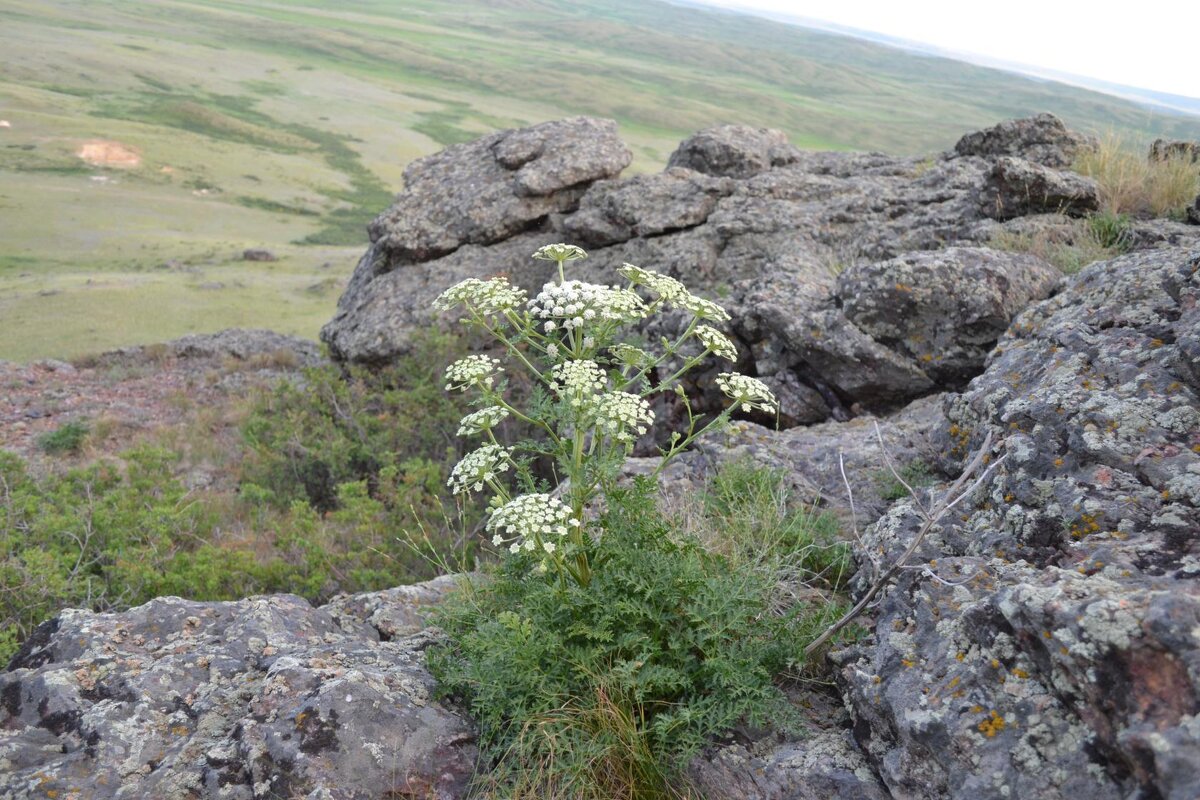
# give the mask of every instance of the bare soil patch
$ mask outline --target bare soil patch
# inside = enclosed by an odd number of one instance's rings
[[[76,152],[77,157],[92,165],[97,166],[123,168],[135,168],[140,166],[142,159],[141,154],[134,148],[116,141],[108,140],[92,140],[82,144]]]

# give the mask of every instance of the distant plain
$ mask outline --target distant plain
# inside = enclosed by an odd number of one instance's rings
[[[492,130],[582,113],[616,118],[635,155],[632,171],[657,171],[679,140],[707,124],[734,122],[781,128],[801,147],[929,153],[948,148],[961,133],[1012,117],[1049,109],[1082,130],[1118,132],[1141,144],[1154,136],[1200,139],[1200,118],[1163,116],[1105,95],[759,20],[650,2],[360,0],[352,5],[311,0],[122,0],[118,2],[0,0],[0,128],[0,359],[66,357],[233,326],[263,327],[315,338],[366,242],[365,225],[402,185],[402,168],[413,159]],[[245,248],[270,248],[279,260],[265,263],[240,260]]]

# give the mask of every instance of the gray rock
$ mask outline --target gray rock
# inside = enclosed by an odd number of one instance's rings
[[[488,244],[512,236],[550,214],[573,209],[589,182],[617,175],[633,159],[629,149],[618,139],[615,121],[578,117],[492,134],[470,143],[456,145],[412,163],[404,171],[405,188],[393,205],[372,223],[369,229],[377,254],[387,256],[388,270],[403,262],[423,261],[442,256],[466,244]]]
[[[1052,168],[1070,167],[1080,149],[1095,146],[1095,140],[1069,130],[1058,117],[1047,112],[1031,117],[1006,121],[992,127],[964,135],[955,145],[955,152],[962,156],[981,156],[985,157],[1014,156]]]
[[[995,162],[982,195],[982,214],[1001,220],[1038,213],[1058,213],[1076,216],[1098,210],[1100,205],[1098,184],[1092,179],[1070,172],[1052,169],[1027,160],[1011,157],[1002,157]]]
[[[653,236],[702,224],[717,206],[717,198],[731,194],[734,183],[728,179],[716,179],[687,169],[670,168],[663,173],[637,176],[623,181],[601,181],[592,185],[581,200],[579,210],[562,220],[562,230],[572,241],[589,247],[627,241],[631,238]]]
[[[0,796],[20,800],[51,797],[124,798],[233,798],[302,797],[365,800],[388,796],[450,799],[463,796],[477,757],[471,726],[432,698],[433,682],[424,665],[424,651],[437,637],[424,631],[387,641],[351,631],[298,597],[282,595],[227,603],[202,603],[164,597],[117,615],[68,610],[38,628],[0,679]]]
[[[771,168],[795,160],[798,151],[788,143],[786,134],[779,130],[729,124],[702,130],[680,144],[668,159],[668,167],[683,167],[708,175],[738,178],[747,178]]]
[[[274,252],[268,249],[256,248],[251,248],[243,251],[242,255],[242,259],[246,261],[259,262],[273,262],[279,260]]]
[[[1006,440],[1007,460],[984,485],[931,532],[920,555],[928,570],[908,572],[875,608],[875,636],[836,657],[858,738],[893,795],[955,798],[1194,797],[1200,786],[1200,583],[1200,251],[1163,248],[1094,264],[1072,279],[1065,290],[1020,315],[990,356],[986,370],[959,396],[947,396],[945,421],[934,428],[931,444],[951,473],[989,431]],[[895,558],[921,524],[910,498],[897,503],[867,532],[864,550]]]
[[[231,358],[244,361],[257,356],[294,355],[299,363],[310,366],[323,361],[319,345],[310,340],[262,329],[245,329],[233,328],[210,334],[191,334],[169,342],[165,346],[170,354],[179,358]]]
[[[1028,305],[1049,295],[1062,277],[1052,266],[1033,256],[983,248],[956,248],[905,254],[892,260],[851,267],[840,274],[834,294],[846,318],[877,342],[883,343],[919,364],[924,372],[940,386],[960,388],[982,369],[986,355],[1015,316]]]
[[[1152,161],[1165,161],[1178,158],[1187,160],[1193,163],[1200,162],[1200,141],[1174,140],[1166,140],[1159,138],[1152,143],[1147,157]]]
[[[890,796],[875,775],[851,736],[848,716],[840,704],[834,706],[826,695],[810,692],[796,700],[805,717],[805,731],[796,741],[762,740],[716,746],[689,764],[687,776],[692,784],[706,800],[880,800],[890,800]]]

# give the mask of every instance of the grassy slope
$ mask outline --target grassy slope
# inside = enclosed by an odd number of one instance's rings
[[[1200,121],[1153,116],[1135,106],[1100,95],[762,21],[635,0],[462,0],[359,0],[352,5],[315,0],[120,0],[0,0],[0,118],[12,122],[0,135],[0,359],[66,355],[242,323],[311,335],[325,319],[365,237],[361,228],[399,185],[403,166],[413,158],[491,130],[580,112],[616,117],[636,154],[635,170],[658,169],[679,139],[705,125],[729,120],[784,128],[799,146],[921,152],[948,147],[960,133],[1008,117],[1051,109],[1079,128],[1116,128],[1136,138],[1158,135],[1200,138]],[[81,141],[116,140],[142,153],[137,169],[89,168],[73,155]],[[239,262],[235,254],[249,246],[270,246],[283,257],[273,266]],[[186,268],[159,269],[174,258]]]

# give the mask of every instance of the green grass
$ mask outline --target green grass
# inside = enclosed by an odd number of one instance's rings
[[[312,0],[247,3],[240,0],[134,0],[97,9],[81,0],[0,0],[0,110],[13,127],[0,130],[0,307],[28,306],[28,290],[54,291],[67,274],[106,280],[171,259],[192,260],[244,246],[363,247],[366,223],[389,203],[410,160],[493,130],[581,113],[614,117],[636,156],[631,171],[659,170],[678,140],[706,125],[730,121],[783,128],[799,146],[915,153],[943,150],[964,132],[1009,117],[1050,109],[1082,129],[1114,129],[1132,141],[1155,136],[1200,139],[1200,122],[1150,113],[1126,102],[1088,92],[762,21],[657,3],[548,0],[540,4],[367,0],[349,6]],[[105,342],[127,343],[186,332],[198,323],[187,313],[173,326],[156,322],[153,313],[113,326],[92,324]],[[91,296],[97,321],[129,308],[104,303],[158,303],[169,293],[172,308],[196,302],[186,281],[152,291]],[[141,154],[138,168],[120,169],[84,165],[75,154],[81,142],[114,139]],[[62,355],[63,337],[0,334],[0,358]],[[44,329],[75,328],[79,307],[59,302],[23,319]],[[296,327],[292,309],[259,293],[253,324]],[[331,316],[335,297],[324,296],[312,319]],[[200,302],[208,319],[239,316]],[[350,272],[354,259],[348,255],[336,263],[339,276]],[[29,265],[25,277],[3,267],[16,260]]]

